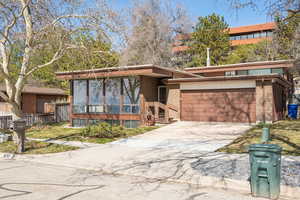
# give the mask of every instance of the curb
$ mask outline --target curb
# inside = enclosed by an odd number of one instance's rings
[[[155,178],[150,176],[142,175],[136,175],[128,173],[116,172],[93,167],[85,167],[77,166],[66,164],[54,164],[50,162],[41,161],[35,160],[33,162],[29,156],[10,154],[0,153],[0,160],[15,160],[32,162],[56,166],[61,166],[76,169],[88,170],[92,171],[96,171],[107,174],[132,177],[143,178],[153,180],[162,181],[170,183],[188,184],[200,187],[209,187],[221,189],[226,190],[232,190],[251,195],[251,191],[249,182],[245,181],[236,180],[236,179],[225,178],[221,178],[209,176],[203,176],[197,175],[191,180],[185,180],[169,178],[164,179],[162,178]],[[280,193],[280,199],[288,199],[292,198],[299,199],[300,187],[293,187],[282,185],[280,187],[281,192]]]

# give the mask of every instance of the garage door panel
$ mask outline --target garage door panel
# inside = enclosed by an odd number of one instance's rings
[[[255,93],[255,89],[230,89],[226,90],[207,90],[185,91],[181,91],[181,119],[187,121],[199,121],[222,122],[255,122],[256,111]]]

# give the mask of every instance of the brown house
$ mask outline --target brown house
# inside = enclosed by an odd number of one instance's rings
[[[44,104],[60,100],[65,100],[69,97],[68,96],[64,90],[58,88],[54,88],[38,87],[26,85],[23,90],[22,93],[22,98],[21,102],[22,108],[23,113],[44,113]],[[8,113],[11,112],[11,106],[2,99],[0,97],[0,112]],[[2,91],[6,91],[6,89],[4,85],[0,85],[0,90]]]
[[[107,121],[117,124],[121,124],[127,127],[134,127],[141,125],[150,124],[154,121],[164,123],[168,123],[173,120],[178,120],[212,122],[241,122],[245,123],[268,122],[273,122],[281,119],[285,116],[287,99],[293,85],[292,78],[288,69],[293,66],[291,61],[285,60],[283,61],[273,61],[246,63],[218,66],[192,68],[180,71],[153,65],[144,65],[65,72],[57,73],[58,78],[70,80],[72,100],[72,112],[71,117],[73,126],[83,126],[94,122]]]

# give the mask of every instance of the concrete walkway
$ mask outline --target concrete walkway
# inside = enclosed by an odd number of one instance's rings
[[[37,141],[50,143],[62,145],[72,146],[74,147],[85,148],[98,147],[102,145],[100,144],[91,143],[76,141],[68,141],[60,140],[44,139],[28,138],[27,138],[28,140],[33,141]]]

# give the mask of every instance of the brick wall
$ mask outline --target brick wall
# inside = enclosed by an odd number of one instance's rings
[[[150,102],[157,101],[158,99],[158,89],[159,80],[156,78],[144,76],[140,76],[140,80],[141,84],[140,89],[140,97],[141,115],[142,115],[141,118],[142,124],[144,124],[144,118],[143,114],[145,114],[146,113],[145,108],[145,102]]]
[[[256,81],[256,121],[261,122],[272,122],[274,121],[273,116],[273,102],[274,104],[273,97],[273,89],[272,82],[270,81]]]
[[[149,102],[153,101],[157,101],[158,99],[158,89],[159,82],[158,78],[149,77],[145,76],[141,76],[141,94],[142,94],[145,101],[149,101]]]
[[[283,120],[286,114],[286,106],[288,94],[285,88],[282,86],[276,83],[274,84],[273,85],[273,94],[274,98],[273,113],[273,121]]]
[[[171,118],[175,119],[179,119],[180,117],[180,88],[179,84],[177,85],[168,85],[167,96],[167,104],[170,104],[178,108],[178,112],[174,111],[175,110],[170,109],[169,113]]]

